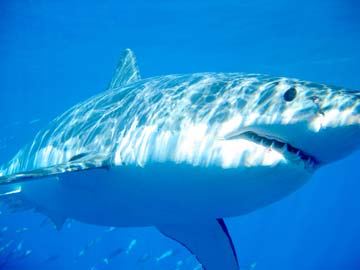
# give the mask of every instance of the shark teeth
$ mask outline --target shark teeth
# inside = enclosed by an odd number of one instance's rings
[[[294,161],[302,161],[305,167],[312,167],[317,166],[318,162],[315,158],[308,154],[307,154],[300,149],[298,149],[288,143],[280,141],[280,140],[258,135],[256,132],[248,131],[241,134],[241,137],[252,141],[263,146],[265,146],[280,152],[288,159]]]

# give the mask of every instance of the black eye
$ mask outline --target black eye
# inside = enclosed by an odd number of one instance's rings
[[[291,87],[291,88],[287,90],[284,94],[284,96],[283,96],[285,101],[288,102],[293,101],[295,99],[297,92],[295,88],[296,87]]]

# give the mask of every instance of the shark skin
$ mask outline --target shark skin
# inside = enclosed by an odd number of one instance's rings
[[[21,199],[25,209],[32,208],[50,217],[59,229],[68,217],[89,224],[124,227],[129,226],[156,226],[162,234],[177,241],[194,254],[205,269],[210,270],[224,269],[231,270],[239,269],[235,248],[223,218],[243,215],[282,199],[297,190],[307,182],[315,171],[323,166],[340,159],[357,150],[360,144],[360,92],[294,79],[255,74],[233,73],[203,73],[183,75],[171,75],[141,79],[133,52],[126,49],[107,90],[73,107],[52,121],[46,129],[40,131],[31,143],[20,150],[0,171],[0,200],[7,202],[16,201],[16,207]]]

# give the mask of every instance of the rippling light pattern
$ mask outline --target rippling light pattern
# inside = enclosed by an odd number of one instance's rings
[[[285,126],[304,122],[312,132],[317,132],[323,128],[354,124],[358,120],[359,104],[359,94],[348,95],[345,90],[330,88],[324,85],[310,83],[293,79],[279,78],[253,74],[223,74],[203,73],[188,75],[172,75],[142,80],[121,88],[109,90],[75,106],[53,121],[48,128],[38,133],[32,144],[22,149],[9,163],[0,175],[7,175],[62,164],[68,164],[77,159],[94,166],[106,165],[111,166],[135,165],[143,167],[150,163],[163,162],[185,163],[196,166],[219,166],[223,168],[245,168],[255,166],[272,166],[289,161],[282,151],[241,138],[229,140],[227,136],[246,128],[275,125]],[[297,91],[296,100],[287,103],[282,96],[291,87],[295,87]]]

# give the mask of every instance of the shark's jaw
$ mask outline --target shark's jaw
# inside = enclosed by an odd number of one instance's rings
[[[284,141],[277,137],[272,135],[258,132],[250,131],[245,131],[240,133],[233,137],[240,138],[247,140],[267,148],[270,150],[274,150],[282,154],[287,161],[298,164],[303,165],[305,169],[311,171],[317,168],[321,165],[320,161],[315,157],[307,153],[301,149],[295,147],[288,142]]]

